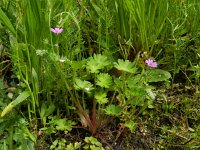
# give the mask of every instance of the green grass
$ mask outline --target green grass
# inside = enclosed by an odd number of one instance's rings
[[[200,70],[199,66],[200,52],[200,29],[199,24],[200,0],[194,0],[102,0],[67,0],[41,0],[22,1],[2,0],[0,6],[0,130],[0,149],[45,149],[45,139],[48,140],[46,149],[52,147],[60,149],[64,148],[88,147],[97,149],[106,146],[115,148],[115,143],[123,142],[117,146],[123,149],[148,148],[161,149],[165,148],[172,149],[176,148],[185,149],[199,149],[199,137],[199,104]],[[158,68],[149,68],[145,62],[148,58],[154,60],[158,63]],[[55,34],[49,29],[57,27],[62,28],[63,32],[59,34]],[[74,141],[81,142],[74,145]],[[91,136],[98,138],[99,142]]]

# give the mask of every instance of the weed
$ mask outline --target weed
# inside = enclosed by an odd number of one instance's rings
[[[36,149],[38,143],[47,143],[47,147],[51,149],[103,149],[106,144],[110,149],[114,146],[133,148],[172,149],[176,148],[191,149],[199,148],[199,125],[199,65],[199,20],[200,4],[198,0],[156,0],[152,1],[138,0],[97,0],[70,0],[66,1],[62,0],[49,1],[49,0],[20,1],[2,0],[0,4],[0,129],[0,149]],[[83,128],[89,132],[77,140],[73,141],[68,138],[75,128]],[[111,138],[102,139],[105,130]],[[75,136],[79,137],[78,131]],[[123,138],[129,140],[124,142]],[[117,131],[107,131],[112,129]]]

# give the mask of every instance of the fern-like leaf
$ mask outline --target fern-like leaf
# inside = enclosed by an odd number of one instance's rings
[[[95,94],[95,98],[99,104],[104,104],[108,102],[108,100],[106,96],[108,95],[104,92],[99,92]]]
[[[76,90],[84,90],[88,89],[92,90],[93,88],[93,84],[92,84],[88,81],[83,81],[77,78],[77,79],[74,80],[74,86]]]
[[[106,56],[99,54],[96,55],[95,53],[94,56],[89,58],[89,59],[86,65],[87,70],[92,73],[99,73],[99,70],[104,68],[106,66],[110,64],[110,63],[107,58]]]
[[[111,86],[112,82],[112,77],[107,73],[101,73],[103,74],[99,74],[97,77],[97,85],[99,85],[101,87],[109,88]]]
[[[118,59],[118,63],[115,63],[115,68],[117,68],[117,69],[122,71],[131,73],[135,73],[137,69],[135,68],[133,62],[132,64],[129,60],[125,60],[125,61],[121,59]]]
[[[106,107],[105,112],[107,115],[115,116],[119,116],[120,113],[122,109],[120,109],[122,108],[116,105],[110,105]]]

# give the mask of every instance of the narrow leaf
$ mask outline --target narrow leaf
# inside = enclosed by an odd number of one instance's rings
[[[11,22],[7,16],[6,15],[0,7],[0,20],[2,20],[2,21],[8,28],[13,34],[16,34],[16,32]]]
[[[1,117],[5,116],[8,112],[12,110],[15,106],[21,103],[25,100],[30,96],[30,93],[27,91],[22,92],[14,101],[13,101],[7,106],[5,107],[1,114]]]

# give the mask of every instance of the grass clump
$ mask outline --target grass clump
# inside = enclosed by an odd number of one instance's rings
[[[96,1],[88,0],[67,1],[61,0],[50,1],[48,0],[20,1],[2,0],[0,4],[0,99],[0,149],[7,149],[141,149],[198,149],[200,133],[199,120],[199,79],[200,75],[199,62],[200,57],[199,42],[200,29],[198,25],[200,5],[199,0],[156,0],[152,1],[138,0],[103,0]]]

